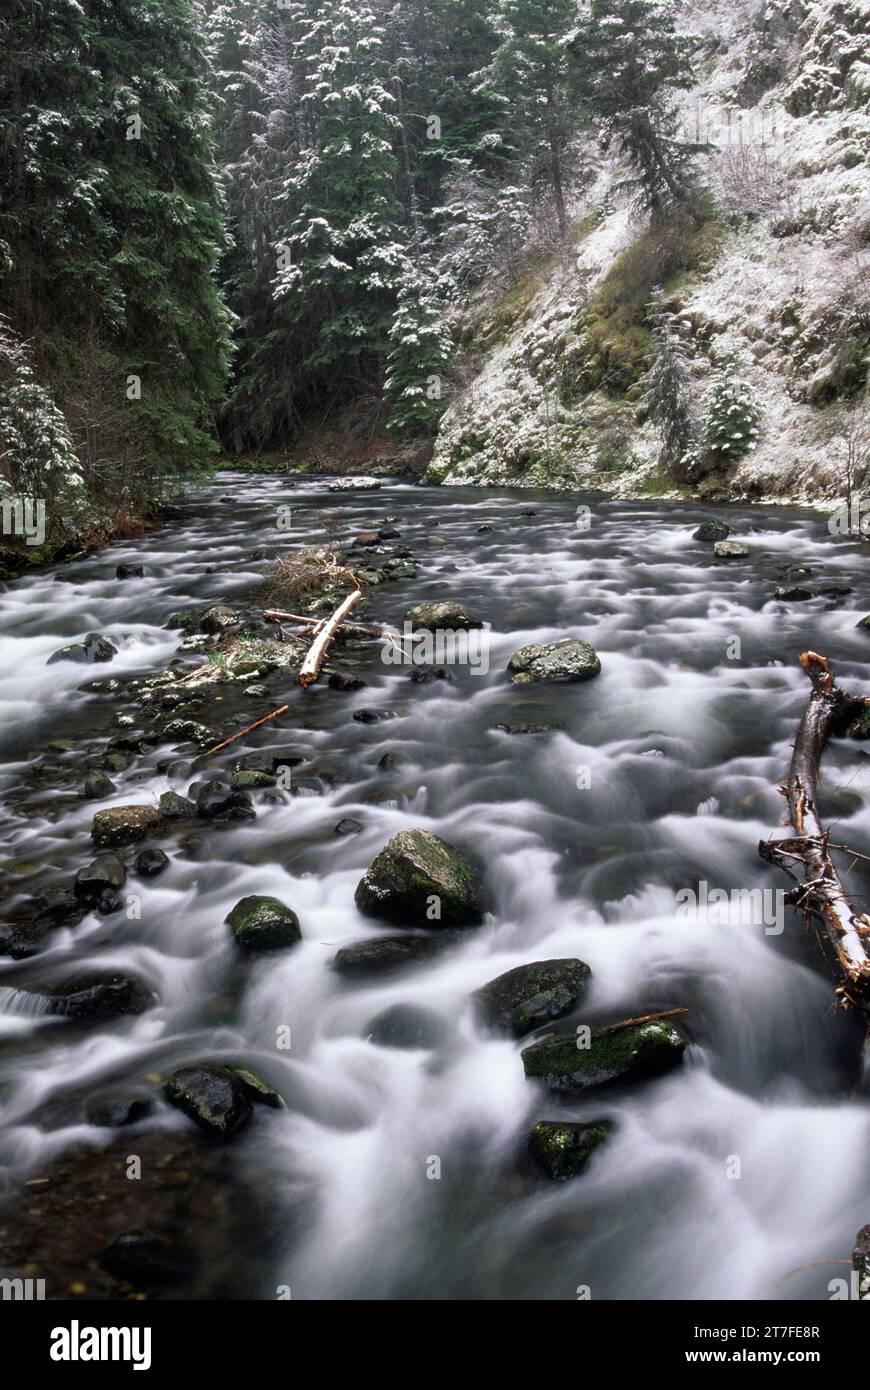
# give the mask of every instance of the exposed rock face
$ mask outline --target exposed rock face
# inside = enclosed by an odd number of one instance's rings
[[[566,639],[548,644],[530,644],[520,649],[511,658],[508,664],[514,684],[530,683],[537,681],[555,681],[582,682],[598,676],[601,671],[601,660],[588,642],[576,639]]]
[[[445,928],[474,926],[482,922],[485,910],[482,878],[479,870],[462,851],[426,830],[414,829],[398,833],[371,863],[355,894],[356,905],[363,913],[410,928]]]
[[[252,1105],[240,1078],[227,1068],[207,1066],[189,1066],[176,1071],[166,1083],[165,1092],[169,1102],[189,1117],[209,1136],[226,1140],[249,1124],[252,1113]]]
[[[429,631],[444,630],[466,630],[483,627],[483,622],[469,611],[464,605],[451,601],[431,601],[418,604],[406,611],[404,621],[410,625],[412,631],[423,630]]]
[[[299,942],[302,936],[298,917],[294,911],[273,897],[250,895],[239,901],[227,916],[226,921],[231,928],[237,944],[247,951],[265,951],[283,949]]]
[[[528,1152],[535,1164],[553,1180],[565,1180],[581,1175],[593,1152],[606,1141],[611,1127],[607,1121],[584,1123],[565,1121],[540,1121],[531,1130],[528,1141]]]
[[[159,812],[152,806],[140,805],[115,806],[99,811],[94,815],[91,834],[95,844],[102,848],[112,848],[136,842],[159,830],[161,819]]]
[[[482,1025],[501,1035],[518,1038],[542,1025],[560,1018],[571,1012],[585,993],[591,974],[589,966],[577,959],[543,961],[517,967],[496,978],[475,992],[472,997],[475,1015]]]
[[[688,1040],[674,1024],[666,1020],[656,1020],[592,1039],[588,1047],[578,1047],[578,1036],[574,1034],[557,1035],[533,1044],[522,1051],[522,1057],[526,1078],[544,1080],[552,1090],[579,1092],[616,1082],[657,1075],[680,1064]]]

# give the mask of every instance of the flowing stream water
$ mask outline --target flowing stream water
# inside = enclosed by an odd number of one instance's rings
[[[241,752],[304,744],[318,773],[306,787],[256,801],[256,820],[160,841],[172,860],[163,876],[140,884],[141,918],[90,915],[30,960],[0,960],[0,1164],[7,1190],[76,1143],[98,1149],[118,1136],[85,1123],[75,1105],[91,1091],[207,1058],[242,1057],[281,1090],[287,1108],[262,1111],[226,1151],[268,1203],[274,1239],[244,1292],[269,1299],[284,1285],[299,1299],[574,1299],[585,1285],[595,1299],[825,1298],[841,1267],[794,1268],[849,1257],[856,1230],[870,1219],[870,1105],[855,1070],[856,1032],[832,1014],[832,987],[813,940],[789,910],[779,935],[735,908],[720,921],[678,912],[677,890],[701,883],[730,890],[784,887],[756,851],[782,818],[781,781],[808,686],[795,657],[806,646],[827,654],[847,689],[870,689],[870,636],[855,624],[870,607],[870,567],[860,547],[829,534],[824,516],[796,509],[715,508],[385,483],[379,491],[329,494],[324,480],[228,476],[191,494],[160,532],[7,585],[0,596],[4,917],[47,879],[67,879],[94,855],[88,833],[96,804],[25,780],[51,741],[104,739],[117,701],[78,689],[87,678],[152,672],[170,661],[183,635],[162,627],[172,609],[249,597],[263,575],[254,548],[323,540],[327,512],[348,536],[391,517],[418,564],[418,577],[371,590],[365,617],[400,624],[406,607],[427,598],[458,598],[490,624],[488,671],[455,665],[451,680],[415,683],[372,642],[348,652],[367,687],[353,694],[270,676],[270,698],[232,711],[252,719],[288,699],[289,713],[244,739]],[[592,989],[568,1029],[682,1005],[692,1044],[678,1070],[623,1091],[563,1102],[524,1079],[520,1044],[485,1036],[471,1019],[469,993],[512,966],[578,956],[593,969]],[[436,959],[375,981],[348,981],[330,966],[338,948],[384,930],[357,912],[352,895],[366,865],[396,831],[421,825],[481,857],[494,912]],[[75,967],[129,970],[155,991],[153,1009],[82,1030],[43,1012],[28,987]],[[558,1185],[528,1173],[521,1159],[526,1134],[537,1118],[612,1118],[615,1131],[581,1178]],[[295,949],[259,958],[240,976],[225,914],[247,893],[272,894],[298,911],[305,940]],[[839,742],[826,754],[826,814],[853,848],[870,851],[867,745]],[[516,648],[569,635],[589,639],[602,658],[602,676],[587,683],[513,686],[504,667]],[[367,1040],[369,1020],[397,1002],[423,1005],[445,1020],[444,1041],[431,1049],[390,1049]],[[150,801],[170,787],[185,792],[193,771],[157,772],[165,747],[139,757],[103,805]],[[846,597],[775,602],[777,575],[791,563],[852,587]],[[45,665],[53,649],[95,629],[121,648],[111,666]],[[713,514],[728,521],[751,548],[749,558],[720,562],[691,532]],[[190,1122],[163,1104],[147,1123],[175,1133]],[[559,723],[550,733],[508,734],[497,724]],[[359,708],[394,710],[389,722],[355,723]],[[145,578],[116,580],[116,564],[144,563]],[[341,817],[361,821],[361,834],[335,835]],[[290,530],[275,530],[279,505],[290,505]],[[392,770],[377,765],[386,751],[402,755]],[[275,1045],[281,1027],[291,1028],[290,1050]],[[860,896],[861,865],[848,880]]]

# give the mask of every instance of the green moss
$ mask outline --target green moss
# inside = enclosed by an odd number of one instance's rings
[[[586,1167],[593,1152],[607,1139],[612,1127],[607,1121],[596,1121],[591,1124],[557,1121],[541,1121],[534,1126],[529,1136],[528,1149],[531,1158],[553,1180],[566,1180],[580,1175]]]
[[[543,1080],[554,1090],[580,1091],[620,1080],[663,1072],[678,1064],[687,1045],[687,1039],[675,1025],[665,1020],[654,1021],[591,1038],[589,1047],[578,1046],[578,1034],[568,1034],[547,1038],[523,1050],[522,1059],[527,1078]]]

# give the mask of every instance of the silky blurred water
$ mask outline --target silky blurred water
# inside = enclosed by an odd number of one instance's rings
[[[855,1033],[832,1015],[832,989],[813,942],[790,913],[780,936],[733,913],[721,922],[679,915],[676,891],[701,882],[728,890],[783,887],[756,854],[783,814],[778,788],[807,689],[795,655],[807,646],[828,654],[844,686],[870,686],[870,636],[855,624],[870,607],[870,568],[861,549],[829,534],[823,516],[794,509],[719,509],[389,484],[374,493],[328,494],[325,482],[226,475],[185,502],[163,531],[7,586],[0,596],[0,691],[6,918],[50,868],[67,877],[90,858],[89,824],[98,805],[151,800],[171,786],[184,793],[193,776],[157,774],[164,747],[139,757],[104,804],[22,791],[22,775],[50,738],[99,738],[112,705],[77,688],[89,677],[150,672],[171,660],[182,636],[161,626],[174,608],[249,596],[262,577],[254,552],[368,530],[390,515],[418,564],[417,578],[372,589],[366,616],[400,625],[405,608],[426,598],[458,598],[489,623],[489,672],[453,667],[451,681],[416,684],[373,643],[352,653],[368,686],[351,694],[270,677],[268,707],[290,701],[288,716],[248,737],[243,751],[302,743],[323,775],[320,795],[258,799],[255,822],[204,829],[195,849],[166,840],[172,866],[157,880],[139,882],[141,919],[88,917],[29,962],[0,961],[0,1159],[7,1184],[74,1141],[105,1143],[111,1136],[70,1118],[70,1098],[204,1058],[244,1056],[283,1092],[288,1109],[264,1113],[234,1145],[238,1160],[287,1224],[283,1252],[264,1261],[252,1298],[288,1284],[299,1299],[574,1299],[585,1285],[596,1299],[820,1298],[837,1269],[789,1274],[810,1261],[848,1258],[857,1229],[870,1219],[870,1109],[853,1071]],[[592,966],[592,989],[570,1028],[682,1005],[693,1044],[678,1072],[622,1092],[559,1104],[523,1077],[519,1044],[484,1037],[470,1020],[469,993],[513,965],[573,955]],[[363,868],[396,831],[421,825],[478,854],[487,866],[494,913],[436,961],[375,981],[345,982],[330,967],[338,947],[380,933],[352,904]],[[131,970],[157,994],[149,1012],[82,1032],[40,1012],[27,988],[73,967]],[[582,1178],[560,1186],[532,1176],[521,1161],[525,1134],[537,1118],[612,1118],[616,1131]],[[223,919],[246,893],[274,894],[298,911],[305,937],[299,948],[255,962],[241,980]],[[516,648],[569,635],[593,642],[604,672],[587,685],[512,686],[504,667]],[[867,762],[861,745],[837,744],[826,757],[827,814],[853,849],[870,851]],[[431,1050],[399,1051],[368,1042],[369,1020],[397,1002],[421,1004],[445,1020],[445,1041]],[[782,604],[772,594],[785,564],[853,586],[845,599]],[[93,629],[120,646],[111,666],[45,665],[51,651]],[[720,561],[691,531],[712,514],[725,518],[751,547],[748,560]],[[510,736],[497,723],[558,722],[555,732]],[[368,726],[352,720],[354,710],[383,707],[397,716]],[[116,580],[119,562],[145,564],[145,579]],[[360,835],[335,835],[342,816],[363,822]],[[151,1123],[177,1129],[181,1118],[163,1107]],[[280,506],[292,507],[289,531],[275,526]],[[578,526],[577,503],[591,507],[589,529]],[[386,751],[402,755],[392,771],[377,766]],[[292,1030],[289,1052],[275,1045],[283,1027]]]

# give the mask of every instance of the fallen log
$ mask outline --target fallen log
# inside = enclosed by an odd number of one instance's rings
[[[359,588],[349,594],[319,631],[306,656],[297,678],[297,683],[304,688],[309,687],[317,678],[329,647],[345,617],[362,598],[363,590]]]
[[[870,918],[852,908],[831,855],[830,832],[823,827],[817,807],[821,759],[829,737],[844,732],[855,716],[865,711],[869,702],[863,697],[851,696],[835,685],[826,657],[807,650],[798,657],[811,682],[811,694],[796,734],[787,782],[781,789],[788,803],[793,838],[759,842],[760,858],[784,870],[797,884],[786,896],[786,902],[803,911],[806,928],[813,926],[822,949],[834,970],[840,1007],[858,1009],[870,1021]],[[802,865],[803,875],[799,881],[792,869]]]

